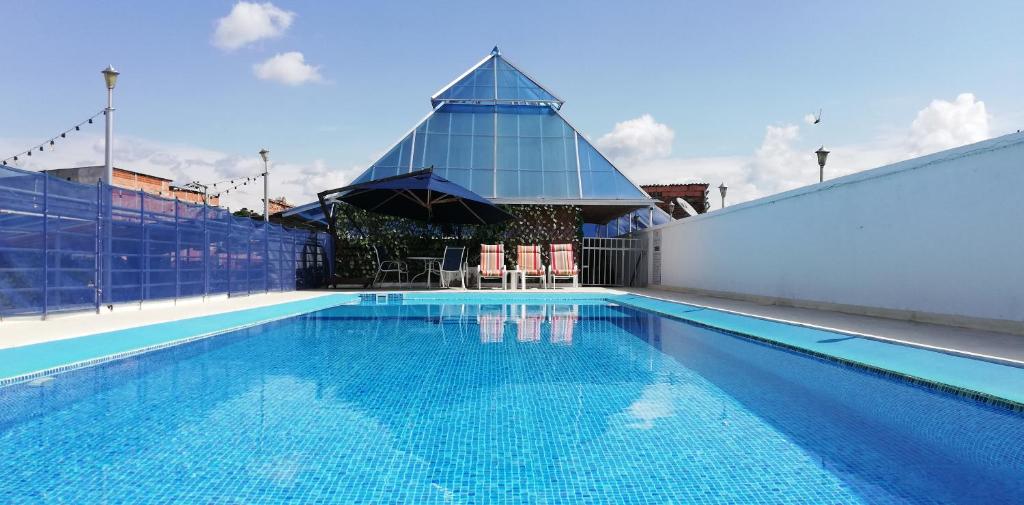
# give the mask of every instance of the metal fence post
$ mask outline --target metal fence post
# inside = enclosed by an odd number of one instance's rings
[[[175,306],[180,294],[180,276],[181,252],[179,218],[179,209],[180,203],[177,197],[174,198],[174,213],[175,235],[175,252],[174,256],[175,268]]]
[[[43,268],[43,319],[47,318],[48,306],[48,289],[49,283],[48,260],[48,207],[49,203],[48,186],[49,175],[43,175],[43,242],[42,246]]]
[[[247,254],[245,273],[246,273],[245,281],[246,283],[247,295],[251,294],[250,269],[251,271],[251,241],[252,237],[251,232],[250,234],[246,234]],[[253,225],[249,222],[249,229],[251,230]]]
[[[101,226],[102,220],[102,181],[97,181],[96,203],[97,207],[96,212],[96,219],[94,249],[94,275],[95,297],[95,310],[98,315],[100,312],[101,298],[104,290],[107,289],[107,285],[101,283],[101,268],[100,264],[101,260],[101,250],[100,246],[101,236],[101,230],[106,228]]]
[[[139,190],[140,202],[140,228],[142,236],[142,245],[140,257],[140,290],[139,303],[140,309],[146,297],[146,280],[149,267],[148,242],[147,238],[145,218],[145,192]]]
[[[204,302],[209,293],[209,234],[207,221],[208,209],[205,197],[204,199],[203,204],[203,235],[204,237],[202,262],[203,260],[203,296]]]
[[[269,221],[264,222],[264,255],[263,259],[265,275],[264,277],[265,293],[269,293],[270,282],[269,275],[269,234],[270,224]]]
[[[227,260],[226,266],[227,274],[227,293],[230,298],[232,292],[231,288],[232,270],[232,258],[230,245],[231,243],[231,218],[230,209],[228,209],[226,217],[227,232],[226,236],[225,245]]]

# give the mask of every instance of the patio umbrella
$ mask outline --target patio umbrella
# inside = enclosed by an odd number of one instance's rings
[[[494,224],[509,220],[512,216],[483,197],[434,173],[432,167],[414,172],[356,184],[319,193],[320,200],[325,210],[332,203],[340,201],[371,212],[437,223],[468,224]]]

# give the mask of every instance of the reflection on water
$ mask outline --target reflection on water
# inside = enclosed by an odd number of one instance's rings
[[[579,305],[525,305],[512,304],[509,305],[475,306],[477,310],[476,322],[479,327],[480,342],[486,344],[503,342],[507,324],[515,326],[516,341],[522,343],[541,342],[544,335],[548,336],[548,343],[560,345],[572,345],[575,328],[579,320]],[[466,314],[466,305],[448,307],[462,307],[460,314]],[[464,322],[464,318],[460,317],[458,322]]]

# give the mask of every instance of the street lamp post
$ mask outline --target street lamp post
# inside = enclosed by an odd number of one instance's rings
[[[259,153],[264,162],[265,170],[263,175],[264,177],[264,221],[269,222],[269,155],[270,151],[264,148]]]
[[[817,159],[819,166],[819,182],[823,182],[823,171],[829,152],[822,146],[814,153],[817,155]]]
[[[719,187],[721,198],[721,207],[724,208],[726,195],[728,187],[724,183],[721,183]]]
[[[112,154],[112,125],[113,117],[112,94],[118,78],[119,74],[110,64],[108,67],[102,71],[107,88],[107,106],[104,111],[106,132],[105,133],[105,163],[104,182],[109,185],[113,185]]]

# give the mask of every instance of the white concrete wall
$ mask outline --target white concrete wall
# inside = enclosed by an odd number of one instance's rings
[[[662,234],[662,287],[725,293],[740,297],[865,313],[1016,331],[1024,327],[1024,133],[1011,135],[859,173],[715,211],[658,227]]]

